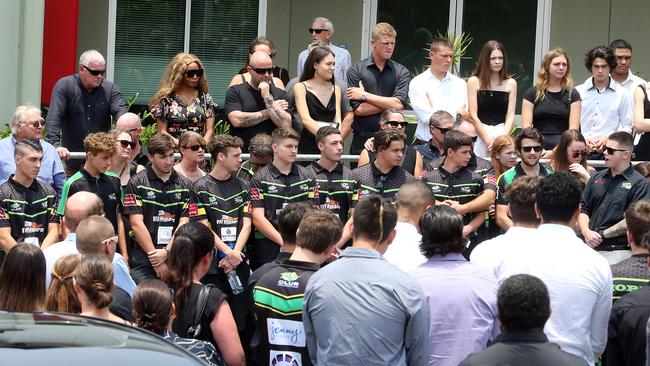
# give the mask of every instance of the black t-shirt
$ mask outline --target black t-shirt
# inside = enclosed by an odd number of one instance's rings
[[[0,185],[0,227],[11,227],[11,236],[17,241],[20,239],[35,238],[40,246],[48,233],[48,227],[50,223],[59,223],[59,217],[56,213],[56,195],[53,189],[48,185],[36,180],[28,188],[13,180],[13,173],[8,180]]]
[[[188,329],[192,326],[194,326],[193,322],[197,311],[197,301],[203,285],[194,283],[191,286],[185,289],[182,295],[182,299],[177,309],[177,315],[172,324],[172,329],[178,336],[186,338],[192,338],[188,333]],[[201,318],[201,324],[202,330],[198,339],[212,343],[218,349],[211,330],[210,325],[214,317],[222,302],[226,300],[227,296],[214,286],[209,293],[205,309]]]
[[[576,89],[564,90],[557,92],[552,92],[546,91],[543,99],[535,101],[536,90],[533,86],[524,93],[522,98],[534,104],[533,115],[533,126],[542,133],[561,134],[569,128],[569,119],[571,104],[582,99]]]
[[[226,92],[224,109],[227,119],[232,111],[251,112],[258,112],[266,109],[265,103],[259,90],[254,89],[248,82],[229,87]],[[236,128],[231,125],[230,135],[241,137],[244,142],[243,151],[248,153],[248,147],[250,139],[259,133],[265,133],[270,135],[276,126],[271,119],[267,119],[252,127],[240,128]],[[270,93],[275,100],[288,100],[286,92],[272,85],[270,87]]]

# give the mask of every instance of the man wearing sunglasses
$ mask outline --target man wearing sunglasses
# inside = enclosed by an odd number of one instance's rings
[[[130,159],[140,165],[145,166],[149,163],[148,155],[145,147],[140,140],[142,133],[141,119],[138,115],[130,112],[127,112],[118,118],[115,128],[126,131],[131,135],[132,141],[136,143],[131,150],[131,154]]]
[[[248,153],[248,145],[251,139],[260,132],[270,134],[278,127],[291,126],[292,119],[288,109],[287,95],[285,91],[274,86],[272,79],[273,62],[268,54],[259,50],[251,55],[247,69],[250,73],[251,77],[249,82],[231,86],[226,92],[224,112],[232,126],[230,134],[241,138],[244,142],[243,151]]]
[[[67,76],[58,80],[52,91],[52,95],[46,120],[46,132],[45,139],[55,147],[59,156],[63,160],[68,160],[71,152],[83,152],[83,140],[88,134],[103,131],[108,131],[111,127],[111,121],[115,121],[127,111],[122,95],[117,85],[109,81],[104,80],[106,69],[104,57],[95,50],[89,50],[82,53],[79,60],[78,74]],[[76,172],[82,164],[82,160],[65,161],[66,173],[70,176]]]
[[[110,165],[112,156],[117,152],[116,141],[107,133],[101,132],[88,135],[84,140],[84,149],[86,152],[86,159],[83,166],[65,182],[61,199],[59,203],[58,213],[61,217],[65,214],[66,200],[78,191],[86,191],[94,193],[99,196],[102,201],[106,218],[113,224],[113,227],[116,232],[123,231],[120,212],[120,204],[122,193],[119,176],[109,171],[107,171]],[[119,249],[120,254],[126,254],[126,245],[122,245]]]
[[[438,110],[432,114],[429,120],[429,131],[432,137],[428,142],[420,143],[415,142],[414,147],[422,156],[425,167],[430,164],[430,162],[438,158],[442,155],[444,138],[445,133],[451,129],[454,123],[454,118],[450,113],[443,110]]]
[[[539,162],[543,150],[544,140],[540,132],[534,128],[530,127],[523,129],[515,141],[515,149],[521,161],[498,177],[497,184],[496,211],[496,223],[503,231],[507,231],[513,224],[512,220],[509,216],[508,211],[508,199],[504,196],[508,186],[516,179],[523,176],[546,176],[552,173],[551,169],[547,167]]]
[[[611,266],[631,256],[626,235],[626,225],[624,213],[631,203],[640,200],[650,198],[650,186],[643,176],[635,170],[630,163],[634,146],[632,137],[628,132],[620,131],[609,135],[603,150],[607,169],[598,172],[591,176],[582,193],[581,210],[578,220],[579,227],[586,243],[597,251],[607,259]]]
[[[60,199],[63,185],[66,179],[66,176],[60,159],[53,145],[41,139],[43,126],[43,120],[41,116],[41,110],[33,106],[28,105],[17,107],[10,123],[12,133],[10,136],[0,140],[0,183],[8,180],[11,174],[15,172],[16,168],[14,158],[14,151],[16,142],[28,139],[37,142],[42,147],[43,159],[41,163],[41,168],[38,174],[38,180],[50,186],[56,191],[57,199]]]
[[[313,21],[311,26],[308,30],[311,36],[311,41],[318,41],[322,42],[331,49],[335,56],[336,61],[334,79],[346,82],[346,77],[347,71],[351,64],[351,57],[349,51],[344,48],[339,47],[331,43],[331,38],[334,32],[334,28],[332,23],[329,19],[322,17],[316,17]],[[309,54],[309,48],[301,52],[298,57],[297,70],[297,75],[299,78],[302,74],[305,62]]]

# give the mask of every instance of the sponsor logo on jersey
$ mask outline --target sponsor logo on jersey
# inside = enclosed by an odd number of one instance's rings
[[[301,276],[300,276],[295,272],[284,272],[280,274],[280,279],[277,284],[277,285],[281,287],[292,288],[298,288],[299,284],[298,280],[299,280]]]

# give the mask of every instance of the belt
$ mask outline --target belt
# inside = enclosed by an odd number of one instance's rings
[[[630,250],[630,247],[626,245],[600,245],[595,248],[596,251],[605,251],[610,252],[608,251],[613,251]]]

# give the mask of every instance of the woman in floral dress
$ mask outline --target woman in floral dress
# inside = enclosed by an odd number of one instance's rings
[[[204,72],[203,64],[195,55],[187,53],[178,53],[168,65],[167,71],[159,89],[151,101],[150,105],[151,111],[156,122],[157,131],[170,134],[177,145],[180,135],[186,131],[193,131],[201,134],[209,144],[213,135],[216,105],[208,91],[208,87]]]

